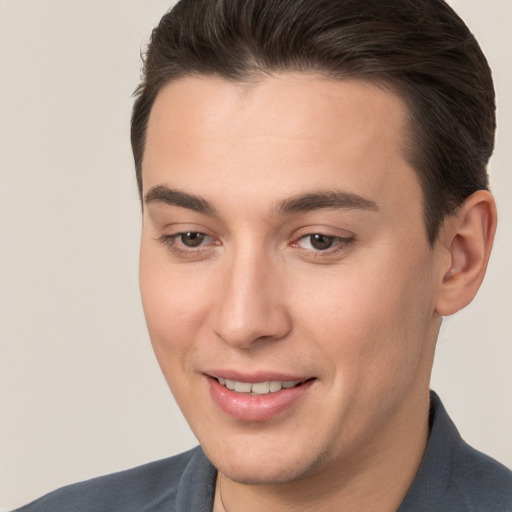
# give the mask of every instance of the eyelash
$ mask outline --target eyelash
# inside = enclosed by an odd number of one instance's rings
[[[333,244],[324,250],[316,249],[311,249],[301,248],[307,251],[313,258],[325,258],[333,256],[340,252],[347,250],[355,241],[355,237],[343,237],[331,235],[327,235],[319,232],[317,233],[309,233],[298,238],[291,246],[300,248],[300,241],[309,239],[311,243],[312,237],[322,237],[329,240]]]
[[[177,245],[179,239],[184,236],[189,235],[197,235],[205,237],[205,239],[212,239],[212,237],[201,232],[191,231],[187,232],[181,232],[171,235],[163,235],[158,239],[160,243],[168,248],[175,254],[178,256],[187,257],[195,256],[204,252],[207,248],[202,244],[196,247],[187,246],[183,243],[181,247]]]
[[[342,237],[325,234],[319,232],[305,234],[294,241],[291,246],[307,252],[309,257],[318,258],[327,258],[347,249],[355,242],[355,237]],[[159,242],[168,248],[176,255],[180,257],[191,257],[203,255],[207,251],[211,250],[211,246],[206,246],[202,243],[196,247],[187,246],[181,242],[182,246],[178,245],[180,238],[187,235],[198,235],[204,237],[204,240],[214,240],[211,236],[201,232],[189,231],[191,232],[181,232],[171,235],[164,235],[158,238]],[[310,239],[315,236],[327,238],[335,247],[329,246],[325,250],[315,249],[309,249],[300,247],[300,241]],[[217,242],[213,245],[219,245]]]

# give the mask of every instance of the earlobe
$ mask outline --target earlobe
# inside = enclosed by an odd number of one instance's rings
[[[483,280],[489,259],[495,233],[497,220],[496,208],[494,198],[488,191],[480,190],[471,195],[463,204],[454,215],[449,217],[445,222],[441,235],[444,246],[449,249],[450,261],[449,267],[443,270],[444,274],[436,302],[436,312],[443,316],[447,316],[455,313],[469,304],[475,296]]]

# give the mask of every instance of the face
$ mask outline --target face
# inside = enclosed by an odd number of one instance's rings
[[[403,144],[407,133],[405,105],[394,93],[360,81],[332,81],[319,76],[285,74],[264,78],[250,86],[231,83],[219,78],[185,78],[167,85],[158,95],[149,120],[143,169],[144,209],[140,266],[140,282],[144,309],[152,343],[162,371],[189,424],[211,460],[228,478],[245,483],[288,482],[351,465],[379,447],[402,439],[404,428],[428,401],[428,382],[439,319],[435,311],[436,284],[441,274],[440,249],[429,247],[424,226],[420,185],[404,155]]]

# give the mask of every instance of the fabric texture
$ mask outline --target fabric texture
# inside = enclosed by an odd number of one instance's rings
[[[64,487],[12,512],[212,512],[217,471],[199,447],[182,454],[125,471]],[[431,391],[431,429],[427,448],[418,473],[398,512],[512,512],[512,472],[491,458],[473,449],[463,441],[437,395]]]

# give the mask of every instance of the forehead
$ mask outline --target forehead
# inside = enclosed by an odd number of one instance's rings
[[[156,98],[148,124],[145,154],[142,167],[144,190],[171,180],[173,185],[183,186],[183,180],[193,192],[204,193],[206,180],[210,180],[208,187],[222,186],[236,193],[237,187],[258,186],[269,191],[284,191],[286,187],[325,188],[342,186],[350,192],[364,192],[371,200],[391,188],[416,186],[416,176],[404,158],[404,142],[407,131],[407,111],[404,101],[391,91],[359,80],[333,80],[322,76],[290,73],[267,77],[249,84],[238,84],[216,77],[187,77],[166,85]],[[291,190],[300,193],[308,190]]]
[[[388,142],[401,131],[400,136],[404,133],[406,110],[404,102],[395,94],[389,90],[361,80],[335,80],[319,75],[292,73],[266,77],[249,83],[234,83],[218,77],[186,77],[170,83],[159,92],[152,109],[148,125],[149,144],[154,136],[195,137],[216,140],[221,136],[241,137],[246,136],[277,136],[289,139],[299,138],[336,139],[349,137],[352,144],[356,142],[355,138],[362,129],[369,135],[373,135]],[[380,120],[385,120],[387,126],[386,133],[381,132]]]

